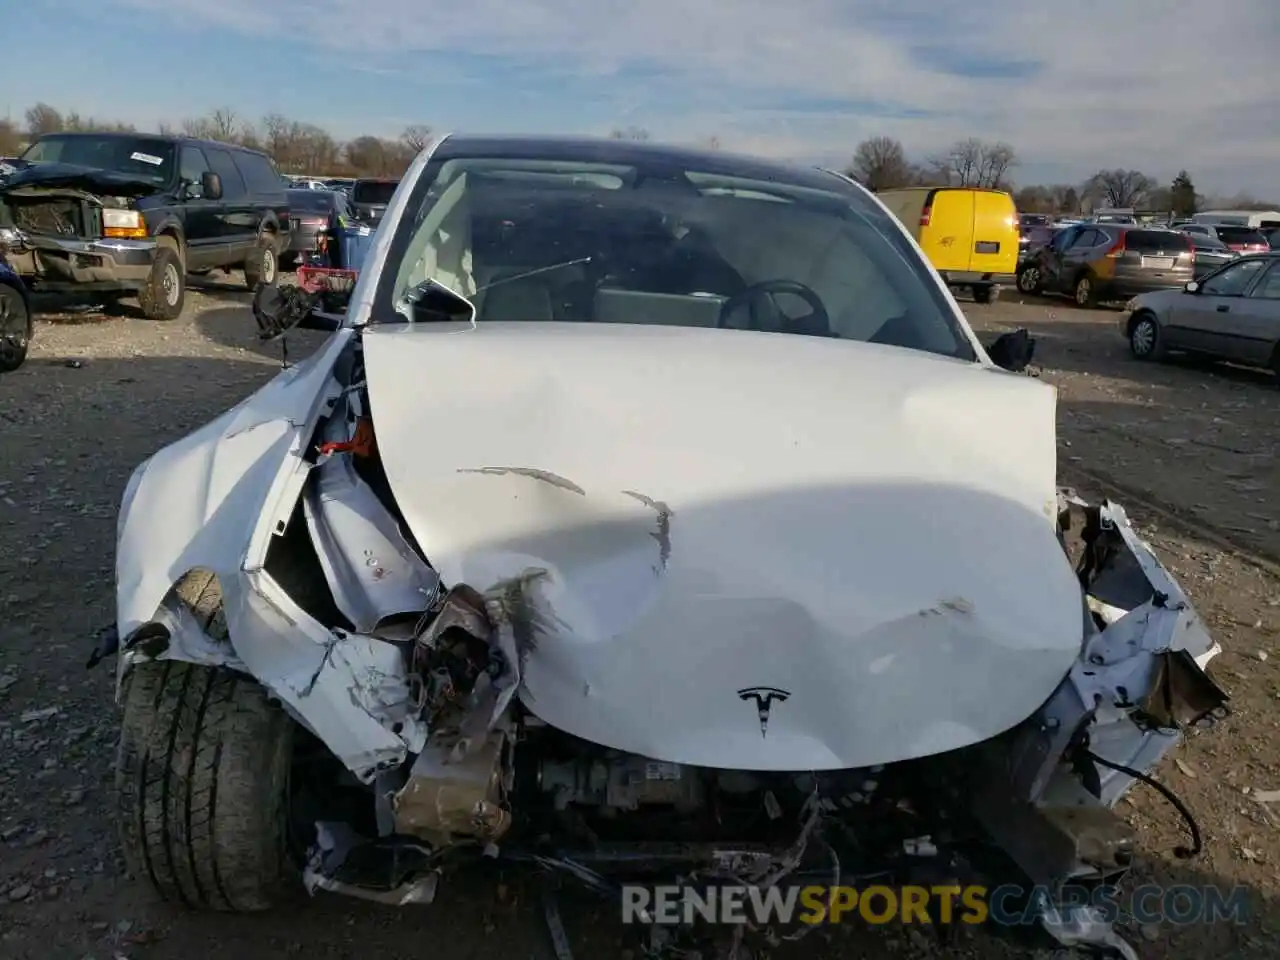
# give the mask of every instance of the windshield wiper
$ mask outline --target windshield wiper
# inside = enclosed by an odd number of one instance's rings
[[[592,255],[582,257],[543,267],[538,268],[495,280],[477,289],[476,294],[486,291],[495,287],[545,273],[562,269],[567,267],[591,262],[594,258]]]

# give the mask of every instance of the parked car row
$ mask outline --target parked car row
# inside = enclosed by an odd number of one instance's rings
[[[1025,293],[1068,294],[1081,306],[1092,306],[1101,301],[1123,299],[1153,290],[1176,288],[1195,278],[1195,252],[1191,237],[1168,229],[1152,229],[1121,223],[1085,223],[1057,232],[1048,243],[1029,253],[1020,266],[1017,281],[1018,289]]]
[[[148,319],[171,320],[182,314],[188,275],[241,268],[248,289],[276,282],[281,255],[292,258],[311,249],[320,236],[338,238],[343,220],[377,222],[398,183],[393,180],[352,180],[353,201],[322,180],[293,191],[267,154],[234,144],[164,135],[96,132],[50,134],[39,138],[0,175],[0,241],[8,266],[32,295],[51,293],[107,304],[134,296]],[[308,202],[308,194],[332,199]],[[342,243],[335,239],[334,256]]]
[[[1175,220],[1167,226],[1124,221],[1129,211],[1108,211],[1105,215],[1067,225],[1042,215],[1022,215],[1017,287],[1021,292],[1071,294],[1081,305],[1108,299],[1120,299],[1133,288],[1177,289],[1190,280],[1201,280],[1242,255],[1266,252],[1280,246],[1280,228],[1260,228],[1245,222],[1213,222],[1206,213],[1193,219]],[[1174,266],[1166,264],[1173,252]]]

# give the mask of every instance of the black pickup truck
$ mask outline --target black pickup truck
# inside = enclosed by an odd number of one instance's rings
[[[280,251],[289,247],[289,219],[285,183],[269,156],[236,145],[177,137],[126,133],[56,133],[39,138],[19,159],[20,168],[0,180],[0,240],[7,248],[10,263],[32,290],[109,301],[136,295],[147,318],[173,320],[183,309],[187,274],[242,267],[248,288],[276,281]]]

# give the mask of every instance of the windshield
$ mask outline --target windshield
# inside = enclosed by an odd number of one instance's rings
[[[427,167],[393,239],[374,304],[374,322],[404,321],[412,312],[403,298],[429,277],[474,300],[478,321],[558,321],[714,327],[825,336],[903,346],[952,357],[975,359],[973,348],[950,304],[891,216],[853,185],[832,174],[808,175],[808,184],[733,175],[731,165],[719,163],[715,172],[677,167],[657,153],[652,167],[586,161],[461,158],[435,161]]]
[[[288,204],[291,210],[297,212],[328,212],[333,209],[335,201],[335,195],[329,191],[292,189],[287,192]]]
[[[398,182],[372,181],[358,181],[354,186],[352,192],[352,201],[363,204],[388,204],[398,186]]]
[[[1266,246],[1268,241],[1260,231],[1249,227],[1216,225],[1215,229],[1220,240],[1227,244]]]
[[[175,145],[170,141],[150,138],[112,135],[77,134],[73,135],[52,135],[41,138],[24,153],[22,159],[36,164],[56,162],[120,173],[159,185],[167,184],[172,177],[175,161]]]

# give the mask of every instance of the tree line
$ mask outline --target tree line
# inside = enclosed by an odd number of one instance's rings
[[[968,186],[1006,190],[1013,193],[1019,212],[1065,215],[1086,214],[1100,208],[1129,208],[1168,212],[1187,217],[1204,208],[1250,209],[1255,208],[1275,209],[1277,205],[1243,194],[1227,197],[1206,197],[1198,192],[1189,173],[1184,169],[1168,184],[1138,170],[1124,168],[1100,169],[1080,184],[1045,184],[1015,185],[1012,175],[1019,162],[1015,148],[1005,142],[968,138],[957,141],[945,152],[916,162],[910,159],[901,141],[880,135],[863,141],[857,146],[845,173],[875,192],[910,186]]]
[[[408,125],[397,139],[364,135],[343,142],[319,126],[271,113],[256,121],[225,107],[175,125],[162,123],[157,132],[167,135],[179,134],[199,139],[230,142],[261,150],[272,156],[283,173],[320,176],[399,177],[431,138],[431,128],[424,124]],[[42,101],[24,110],[24,125],[9,119],[0,119],[0,156],[16,156],[33,138],[53,132],[139,132],[133,124],[84,115],[74,111],[63,112]],[[649,140],[649,132],[637,126],[615,129],[610,135],[616,139]],[[710,137],[705,145],[718,148],[718,138]]]
[[[859,143],[845,172],[875,192],[905,186],[974,186],[1012,191],[1019,211],[1065,215],[1086,213],[1101,207],[1129,207],[1165,211],[1187,216],[1208,205],[1231,208],[1274,208],[1278,205],[1243,195],[1227,198],[1207,198],[1198,193],[1189,174],[1183,170],[1169,185],[1132,168],[1101,169],[1080,184],[1014,184],[1013,175],[1019,163],[1016,149],[1008,143],[971,138],[959,140],[944,152],[917,161],[910,158],[901,141],[877,135]],[[256,120],[222,107],[206,115],[171,125],[162,123],[158,132],[236,143],[262,150],[272,156],[283,173],[325,176],[399,177],[431,137],[431,128],[424,124],[408,125],[397,138],[362,135],[343,142],[321,127],[272,113]],[[103,131],[138,132],[132,124],[61,111],[42,101],[24,110],[23,123],[0,118],[0,156],[16,155],[34,137],[57,131]],[[650,132],[638,126],[614,129],[610,136],[616,139],[649,140]],[[718,150],[720,139],[709,135],[701,145]]]
[[[430,126],[411,124],[396,139],[364,135],[343,142],[319,126],[290,119],[278,114],[269,114],[256,121],[240,115],[229,108],[220,108],[202,117],[185,120],[176,125],[161,124],[158,132],[235,143],[262,150],[272,156],[283,173],[327,176],[399,177],[432,136]],[[0,156],[16,155],[33,138],[57,131],[92,132],[138,132],[135,125],[58,110],[47,103],[38,103],[24,111],[25,125],[0,118]]]

